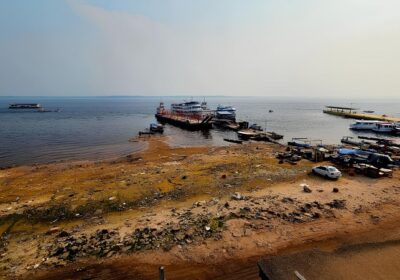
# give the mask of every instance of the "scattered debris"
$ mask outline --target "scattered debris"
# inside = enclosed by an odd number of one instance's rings
[[[49,229],[46,233],[46,234],[51,235],[49,234],[53,234],[60,231],[62,229],[59,227],[53,227]]]
[[[239,192],[235,192],[235,193],[231,195],[231,198],[234,200],[241,200],[245,199],[244,196],[242,196]]]
[[[342,209],[345,208],[346,204],[346,200],[338,200],[336,199],[331,202],[330,202],[326,204],[332,208]]]
[[[302,187],[304,192],[307,193],[311,193],[312,191],[309,187],[309,185],[302,183],[304,184],[300,184],[300,187]]]

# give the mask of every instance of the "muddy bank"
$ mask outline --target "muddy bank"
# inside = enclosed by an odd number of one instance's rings
[[[394,240],[380,243],[375,243],[359,244],[340,248],[332,252],[327,252],[315,249],[288,255],[278,256],[267,259],[263,263],[268,276],[275,280],[279,280],[298,279],[295,274],[295,270],[307,279],[312,280],[322,279],[331,280],[341,280],[352,279],[356,280],[369,279],[400,279],[400,268],[400,240]]]
[[[262,260],[266,263],[266,271],[272,280],[297,279],[293,271],[297,271],[307,279],[315,280],[320,279],[399,279],[399,273],[400,239],[394,239],[400,237],[399,232],[390,224],[383,224],[380,228],[366,232],[359,232],[356,239],[345,235],[319,242],[290,247],[273,254],[266,258],[262,256],[231,260],[219,263],[198,264],[194,263],[174,264],[165,266],[167,279],[208,279],[251,280],[260,279],[257,263]],[[26,278],[38,280],[47,279],[110,279],[114,280],[127,279],[157,279],[159,266],[146,264],[131,258],[119,258],[106,260],[100,263],[96,262],[78,262],[70,266],[46,272],[41,272],[27,276]]]
[[[165,265],[169,272],[175,272],[169,279],[188,279],[189,272],[197,279],[217,279],[225,274],[240,278],[257,273],[254,262],[261,257],[276,255],[291,249],[343,236],[349,239],[367,231],[380,229],[383,225],[392,224],[397,229],[400,224],[399,176],[396,171],[393,178],[373,179],[357,176],[346,176],[335,182],[308,174],[313,163],[303,160],[296,165],[281,163],[274,156],[284,148],[276,145],[257,143],[224,147],[170,148],[159,138],[149,140],[149,150],[114,161],[59,164],[0,170],[0,227],[1,231],[0,262],[1,275],[6,278],[58,277],[76,279],[75,274],[83,279],[93,277],[97,279],[122,279],[123,275],[134,275],[138,279],[154,279],[159,265]]]

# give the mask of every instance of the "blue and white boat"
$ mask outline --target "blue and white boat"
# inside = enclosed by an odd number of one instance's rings
[[[385,133],[394,134],[398,134],[398,132],[400,128],[400,124],[398,123],[380,123],[376,125],[376,126],[372,131],[376,133]]]
[[[378,125],[384,123],[383,121],[371,120],[357,120],[356,122],[350,125],[350,129],[355,130],[372,130],[376,128],[377,126]]]
[[[218,105],[217,109],[216,110],[216,117],[220,119],[226,119],[235,120],[236,118],[236,110],[234,107],[230,106],[226,106]]]

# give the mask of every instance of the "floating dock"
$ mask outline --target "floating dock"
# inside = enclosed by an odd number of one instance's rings
[[[340,116],[345,118],[349,118],[363,120],[376,120],[381,121],[396,122],[400,122],[400,118],[396,117],[393,117],[385,115],[381,115],[365,113],[358,113],[356,108],[347,107],[327,106],[326,107],[323,111],[324,113],[332,115]]]

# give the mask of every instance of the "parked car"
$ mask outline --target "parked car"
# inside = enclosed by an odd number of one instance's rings
[[[312,172],[315,174],[328,178],[333,179],[337,179],[341,176],[342,176],[341,172],[335,167],[331,166],[317,166],[312,168]]]

